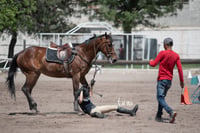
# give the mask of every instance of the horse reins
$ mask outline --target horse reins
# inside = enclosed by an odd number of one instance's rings
[[[95,66],[95,73],[94,71],[93,77],[90,83],[91,89],[92,91],[93,89],[93,87],[96,81],[95,82],[95,77],[97,73],[100,69],[96,63],[96,61],[98,57],[96,53],[98,52],[95,50],[99,50],[98,49],[101,45],[97,48],[96,48],[94,43],[94,48],[95,58],[94,62]],[[113,52],[109,51],[108,45],[107,44],[109,43],[104,43],[103,50],[105,46],[106,47],[107,55],[107,57],[110,57],[111,56]],[[104,96],[102,94],[95,92],[93,92],[101,97]],[[95,41],[94,42],[95,44]]]
[[[96,48],[95,44],[96,40],[96,36],[94,39],[95,39],[94,42],[94,50],[95,56],[94,54],[95,58],[94,63],[95,67],[95,71],[93,75],[93,79],[92,77],[90,84],[91,90],[93,90],[93,87],[96,81],[95,80],[96,75],[97,73],[100,69],[96,63],[98,56],[97,57],[97,52],[100,46],[101,46],[102,46],[104,50],[104,47],[106,47],[107,55],[105,56],[109,57],[114,53],[110,51],[109,50],[108,46],[109,47],[107,44],[109,43],[104,43],[104,45],[103,46],[101,45],[98,47]],[[90,66],[92,66],[91,63],[90,63],[83,57],[79,54],[77,53],[76,55],[78,56],[86,63]],[[96,94],[100,96],[101,98],[103,95],[96,92],[93,92]]]

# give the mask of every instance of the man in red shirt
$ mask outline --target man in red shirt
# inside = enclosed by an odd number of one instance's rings
[[[166,50],[161,51],[154,60],[150,60],[149,65],[153,67],[155,67],[159,62],[159,71],[157,81],[157,95],[158,105],[158,109],[156,117],[157,122],[158,121],[162,121],[162,117],[163,111],[162,113],[163,107],[170,116],[169,122],[172,123],[175,121],[175,116],[176,118],[177,113],[171,109],[168,105],[165,100],[165,96],[166,96],[168,91],[171,86],[171,82],[173,77],[173,71],[175,64],[177,67],[179,75],[180,83],[181,88],[184,88],[184,83],[182,67],[180,60],[180,58],[178,54],[172,50],[173,42],[174,41],[170,38],[166,38],[165,40],[164,38],[164,49]]]

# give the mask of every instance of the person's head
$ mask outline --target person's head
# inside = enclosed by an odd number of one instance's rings
[[[78,96],[79,96],[81,91],[83,91],[83,97],[85,98],[90,96],[89,92],[89,88],[85,85],[83,85],[78,91]]]
[[[173,41],[172,38],[168,37],[169,38],[165,38],[163,44],[164,44],[164,48],[167,49],[169,49],[170,47],[170,50],[173,45]]]

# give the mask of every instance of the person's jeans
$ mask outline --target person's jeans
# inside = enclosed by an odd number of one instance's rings
[[[160,80],[158,81],[157,82],[157,92],[158,108],[157,117],[162,117],[160,116],[164,113],[162,112],[163,108],[164,108],[168,114],[171,114],[173,110],[169,107],[165,100],[165,96],[166,96],[168,91],[171,86],[171,80]]]

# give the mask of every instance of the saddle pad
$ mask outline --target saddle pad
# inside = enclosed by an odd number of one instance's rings
[[[57,55],[57,50],[56,49],[48,48],[47,47],[46,54],[46,59],[48,62],[52,62],[56,63],[63,64],[64,61],[58,58]],[[72,63],[75,57],[75,55],[73,54],[67,59],[67,63],[69,64]]]
[[[58,58],[57,55],[57,50],[51,49],[52,48],[47,48],[46,53],[46,60],[49,62],[51,62],[63,64],[63,61]]]

